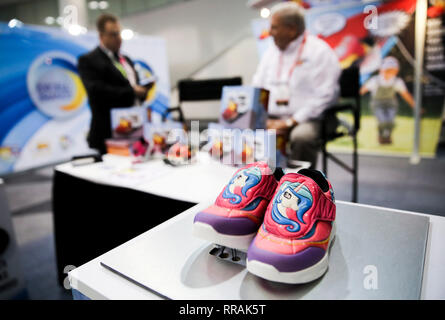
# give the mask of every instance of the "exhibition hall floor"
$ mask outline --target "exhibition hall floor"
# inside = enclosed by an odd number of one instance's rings
[[[54,252],[54,238],[51,202],[51,195],[53,168],[45,168],[5,178],[6,190],[18,243],[20,247],[20,255],[23,272],[27,282],[28,292],[30,299],[72,299],[71,292],[58,286],[56,272],[56,262]],[[441,148],[436,159],[423,159],[419,165],[410,165],[407,158],[397,158],[366,156],[359,156],[359,194],[358,198],[360,203],[392,208],[445,216],[445,202],[442,197],[445,192],[445,151]],[[351,201],[351,175],[329,161],[328,177],[332,182],[337,200]],[[337,155],[341,159],[349,160],[350,156],[345,155]]]

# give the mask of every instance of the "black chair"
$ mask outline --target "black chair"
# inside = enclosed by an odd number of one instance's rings
[[[360,75],[358,67],[354,66],[343,70],[339,80],[340,84],[340,98],[338,103],[325,111],[322,116],[322,121],[321,134],[322,140],[321,144],[322,156],[322,170],[327,176],[327,160],[330,159],[347,171],[352,174],[353,178],[352,189],[352,202],[357,202],[358,192],[358,171],[357,134],[360,128],[360,89]],[[343,136],[350,136],[353,142],[352,165],[349,165],[327,151],[326,147],[327,143]],[[353,116],[352,123],[342,121],[338,121],[337,113],[347,111],[351,112]],[[337,120],[338,125],[336,130],[330,132],[328,128],[329,122],[334,116]]]
[[[231,86],[242,85],[242,77],[234,77],[232,78],[222,78],[198,80],[188,79],[178,80],[179,106],[168,108],[163,115],[163,120],[165,120],[168,115],[173,112],[178,112],[179,115],[178,120],[183,123],[187,122],[181,107],[182,102],[214,100],[220,100],[222,95],[222,90],[224,86]],[[219,117],[215,114],[215,118]]]

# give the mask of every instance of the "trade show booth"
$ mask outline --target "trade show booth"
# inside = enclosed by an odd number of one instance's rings
[[[441,133],[445,98],[443,30],[445,6],[441,1],[411,0],[383,1],[249,1],[245,3],[246,16],[240,13],[227,31],[246,25],[248,30],[239,30],[239,37],[217,36],[227,19],[215,20],[208,31],[205,26],[213,16],[190,27],[188,19],[177,21],[184,30],[177,37],[170,19],[168,27],[155,26],[152,36],[147,34],[146,15],[135,12],[122,18],[111,14],[99,15],[96,33],[81,27],[76,34],[72,29],[24,24],[19,21],[0,22],[0,60],[9,63],[0,65],[0,176],[13,180],[41,167],[53,167],[49,200],[57,286],[69,290],[75,300],[388,300],[444,299],[445,216],[421,212],[384,207],[378,198],[386,198],[384,189],[374,195],[377,205],[360,203],[361,190],[377,190],[383,181],[361,179],[359,156],[396,157],[414,166],[424,158],[435,159]],[[27,299],[26,282],[20,268],[19,249],[13,226],[17,212],[10,212],[4,184],[0,178],[0,299]],[[170,11],[179,16],[179,12],[205,17],[198,9],[215,10],[240,4],[201,0],[181,2]],[[292,3],[305,27],[299,31],[295,21],[286,25],[283,11],[274,2]],[[280,47],[279,28],[290,28],[287,45]],[[157,23],[171,16],[160,10],[150,16]],[[258,71],[242,69],[246,60],[258,62]],[[400,189],[410,173],[394,173]],[[419,181],[411,194],[415,197],[418,188],[431,189],[431,183]],[[121,27],[119,23],[141,25],[138,33]],[[118,42],[117,51],[104,44],[107,36]],[[333,170],[342,177],[340,185],[330,181]],[[262,19],[249,19],[255,9],[261,8]],[[337,200],[336,189],[349,196]],[[198,222],[205,226],[196,232]]]

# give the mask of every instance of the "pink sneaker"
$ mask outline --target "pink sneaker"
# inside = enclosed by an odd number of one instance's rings
[[[266,211],[263,223],[247,251],[247,269],[251,273],[268,280],[286,283],[305,283],[317,279],[325,273],[328,267],[328,251],[335,234],[335,227],[334,223],[336,212],[335,202],[332,187],[323,174],[319,171],[307,169],[303,169],[296,173],[290,173],[283,176],[280,181],[275,194]]]
[[[238,170],[227,185],[220,194],[213,205],[195,215],[193,231],[196,236],[210,241],[216,244],[246,251],[257,232],[263,220],[264,214],[278,183],[266,162],[257,162],[248,165]]]

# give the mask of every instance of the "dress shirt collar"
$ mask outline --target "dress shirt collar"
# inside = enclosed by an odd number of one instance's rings
[[[110,50],[101,44],[99,46],[102,51],[112,60],[115,60],[115,54]]]
[[[280,52],[285,53],[291,53],[295,51],[301,44],[303,40],[305,33],[304,31],[302,34],[297,37],[297,38],[290,42],[286,48],[282,51]]]

